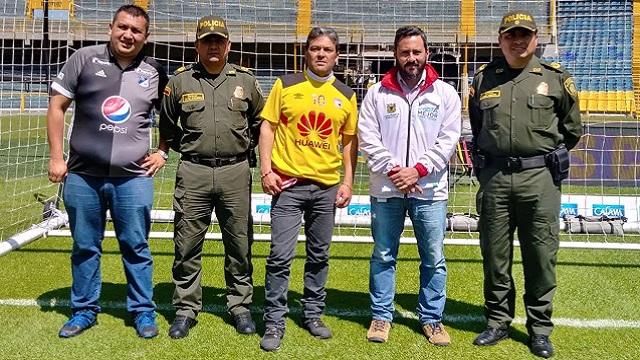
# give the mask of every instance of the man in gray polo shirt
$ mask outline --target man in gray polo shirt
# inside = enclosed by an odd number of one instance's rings
[[[127,309],[133,317],[137,334],[144,338],[153,338],[158,334],[153,296],[152,272],[153,264],[147,238],[150,226],[150,214],[153,198],[153,175],[166,163],[166,148],[148,156],[152,126],[152,110],[159,107],[161,93],[167,81],[166,73],[155,61],[142,55],[141,51],[149,34],[149,17],[142,8],[127,4],[117,10],[110,26],[109,43],[81,48],[73,54],[53,81],[51,97],[47,114],[48,137],[50,150],[49,180],[56,183],[64,181],[64,201],[74,242],[71,256],[72,270],[71,305],[73,314],[58,333],[61,338],[74,337],[94,325],[101,308],[98,303],[101,285],[100,261],[107,209],[111,213],[122,256],[127,282]],[[69,135],[69,155],[66,162],[63,156],[64,113],[75,100],[74,120]]]

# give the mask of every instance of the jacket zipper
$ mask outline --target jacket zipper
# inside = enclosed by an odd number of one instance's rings
[[[410,103],[406,96],[404,98],[408,105],[409,105],[408,118],[407,135],[406,154],[405,163],[405,167],[409,167],[410,144],[411,136],[411,129],[412,107],[414,101],[419,97],[419,93]],[[404,199],[408,198],[408,194],[404,194]]]

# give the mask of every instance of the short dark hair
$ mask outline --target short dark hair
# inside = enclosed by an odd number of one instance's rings
[[[398,29],[395,36],[394,43],[394,49],[397,48],[399,42],[403,39],[409,37],[415,36],[419,36],[422,38],[425,48],[427,48],[427,38],[425,32],[420,28],[416,26],[403,26]]]
[[[132,5],[124,5],[117,9],[112,20],[112,24],[114,23],[119,13],[124,12],[134,17],[143,17],[146,22],[146,30],[147,34],[149,31],[150,19],[148,13],[144,9],[136,5]]]
[[[339,43],[339,38],[337,33],[334,28],[324,27],[313,27],[309,33],[307,37],[306,44],[306,48],[308,49],[311,42],[317,38],[324,36],[328,37],[332,41],[336,48],[336,51],[338,51]]]

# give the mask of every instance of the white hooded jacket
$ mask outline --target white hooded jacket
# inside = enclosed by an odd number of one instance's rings
[[[461,102],[458,94],[452,86],[438,79],[436,71],[427,63],[425,81],[421,86],[418,94],[410,104],[397,78],[397,67],[390,70],[381,81],[369,89],[362,104],[359,115],[358,130],[360,149],[365,156],[370,173],[370,195],[377,198],[405,197],[405,195],[396,188],[387,175],[394,166],[413,167],[420,162],[429,173],[418,180],[419,186],[423,189],[423,193],[415,192],[406,196],[428,200],[446,200],[448,196],[448,163],[455,150],[461,131]]]

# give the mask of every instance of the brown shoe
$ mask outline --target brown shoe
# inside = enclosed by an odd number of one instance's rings
[[[430,343],[439,346],[447,346],[451,344],[451,340],[449,335],[444,327],[441,322],[436,322],[438,323],[427,324],[422,327],[424,333]]]
[[[367,340],[371,342],[382,343],[386,342],[388,339],[391,326],[391,322],[386,321],[382,320],[377,320],[373,319],[371,323],[367,333]]]

